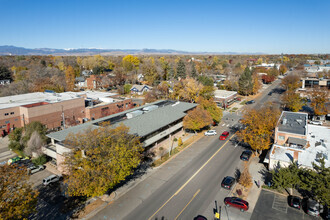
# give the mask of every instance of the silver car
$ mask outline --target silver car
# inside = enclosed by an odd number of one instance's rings
[[[217,135],[217,132],[214,130],[209,130],[205,132],[204,135],[207,136]]]
[[[45,169],[45,166],[43,165],[37,165],[39,166],[32,165],[34,166],[30,166],[28,169],[28,173],[32,175],[33,174],[40,171]]]
[[[312,216],[319,216],[322,211],[323,213],[323,206],[316,201],[314,200],[308,200],[307,205],[307,213]]]

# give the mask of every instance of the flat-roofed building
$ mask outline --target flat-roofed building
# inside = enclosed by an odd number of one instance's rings
[[[215,90],[214,93],[214,100],[218,105],[218,106],[222,107],[226,107],[232,104],[235,100],[237,96],[237,92],[235,91],[219,90]]]
[[[56,162],[59,170],[62,170],[61,164],[64,159],[64,153],[70,151],[70,148],[66,147],[63,143],[67,136],[71,133],[75,134],[76,133],[85,131],[87,129],[94,129],[99,127],[105,122],[110,122],[110,126],[115,127],[122,123],[129,128],[129,133],[138,136],[145,149],[149,149],[158,143],[169,138],[174,134],[183,129],[183,119],[187,112],[198,105],[193,103],[179,102],[168,100],[162,100],[146,105],[142,106],[105,117],[59,131],[51,133],[47,135],[51,140],[51,145],[44,148],[44,153],[53,158]]]

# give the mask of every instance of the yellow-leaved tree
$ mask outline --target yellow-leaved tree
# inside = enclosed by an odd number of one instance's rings
[[[140,62],[139,58],[132,55],[128,55],[123,58],[122,63],[123,68],[127,71],[132,71],[134,69],[138,69],[139,67]]]
[[[71,67],[73,66],[68,66],[66,70],[65,71],[65,75],[66,85],[67,91],[73,91],[75,86],[75,72],[73,68]]]
[[[203,98],[204,97],[200,97],[197,99],[197,103],[198,103],[200,107],[209,112],[209,113],[212,118],[212,119],[215,123],[219,123],[223,115],[222,110],[219,108],[217,106],[213,99],[208,100]]]
[[[65,144],[70,146],[72,148],[72,152],[67,155],[67,159],[65,161],[66,171],[69,175],[65,182],[68,184],[68,194],[74,196],[100,196],[133,173],[133,169],[139,165],[141,158],[142,147],[138,137],[128,133],[129,128],[123,125],[113,128],[105,123],[104,125],[96,129],[87,129],[85,132],[76,134],[75,135],[71,134],[66,138]]]
[[[260,109],[256,110],[257,109],[246,109],[243,115],[242,123],[246,128],[237,132],[237,135],[240,140],[250,145],[252,149],[256,151],[257,154],[261,154],[263,150],[268,149],[271,145],[271,140],[273,136],[275,127],[277,122],[280,115],[280,110],[274,108],[268,103]]]
[[[196,108],[188,112],[188,114],[184,117],[183,122],[183,127],[190,130],[197,131],[211,124],[212,122],[212,118],[209,112],[203,109],[202,107],[198,106]]]
[[[33,188],[28,182],[29,177],[26,168],[13,165],[5,165],[0,167],[0,219],[25,219],[31,214],[35,212],[37,203],[37,199],[39,192]]]

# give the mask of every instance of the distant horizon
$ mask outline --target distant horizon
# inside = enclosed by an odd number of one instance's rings
[[[23,46],[7,45],[0,45],[0,48],[4,47],[8,47],[21,48],[29,50],[63,50],[68,52],[78,50],[92,50],[109,51],[116,51],[120,52],[131,51],[135,51],[137,52],[147,50],[152,50],[156,51],[154,54],[157,54],[157,51],[162,54],[168,54],[160,51],[170,51],[175,52],[182,55],[186,54],[187,55],[191,54],[202,55],[212,54],[225,55],[279,55],[283,54],[283,55],[287,54],[289,55],[293,54],[297,55],[302,54],[306,54],[321,55],[330,54],[330,53],[284,53],[286,52],[280,53],[276,53],[254,52],[248,52],[226,51],[213,51],[215,52],[209,51],[187,51],[179,50],[171,48],[164,48],[160,49],[156,48],[106,48],[97,48],[93,47],[87,48],[56,48],[44,47],[28,48]],[[1,54],[2,51],[0,51],[0,55],[10,55],[8,54]],[[34,55],[32,54],[25,54],[28,55]],[[144,54],[148,54],[147,52]]]

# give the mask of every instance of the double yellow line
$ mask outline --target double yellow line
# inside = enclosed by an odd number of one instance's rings
[[[230,140],[236,135],[234,134],[216,151],[197,171],[179,188],[160,208],[152,215],[152,216],[147,219],[150,220],[166,205],[166,204],[184,188],[199,172],[212,160],[229,141]],[[191,200],[189,202],[179,214],[175,219],[177,219],[179,216],[186,208],[190,203],[197,195],[200,191],[200,188],[195,194]]]

